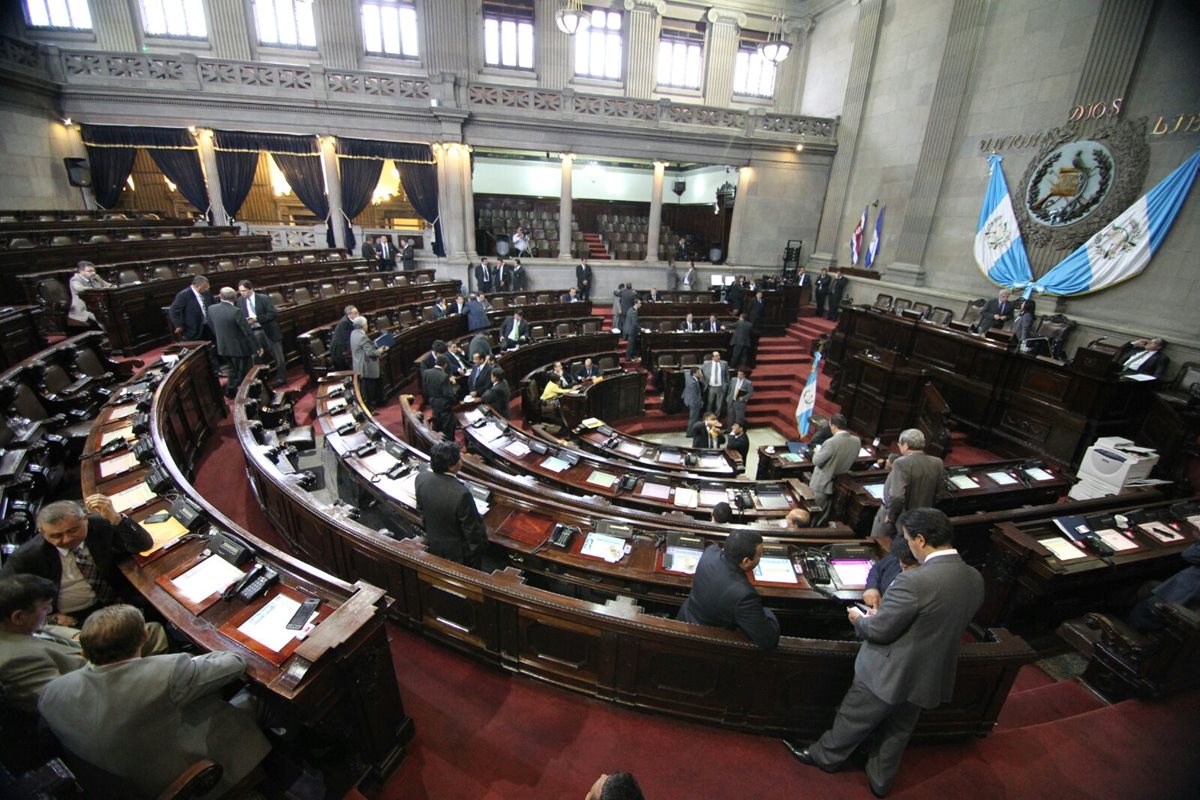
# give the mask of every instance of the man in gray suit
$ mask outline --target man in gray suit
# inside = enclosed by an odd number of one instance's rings
[[[218,651],[195,657],[186,654],[138,656],[147,636],[142,612],[129,605],[115,605],[96,611],[85,623],[79,640],[90,665],[53,680],[44,689],[37,708],[66,750],[91,765],[128,781],[141,795],[157,796],[183,771],[201,758],[211,758],[223,767],[222,781],[207,797],[220,797],[251,772],[270,751],[270,745],[255,723],[252,698],[243,694],[226,703],[221,697],[223,687],[242,678],[247,667],[239,654]]]
[[[745,367],[738,367],[736,371],[736,376],[729,381],[728,391],[726,399],[728,410],[727,427],[731,427],[735,422],[745,427],[747,426],[746,413],[748,403],[753,394],[753,383],[749,380]]]
[[[76,637],[79,631],[70,628],[44,625],[58,593],[58,588],[52,581],[36,575],[20,574],[0,579],[0,682],[4,687],[6,705],[30,713],[36,712],[37,700],[44,687],[53,679],[83,667],[86,662]]]
[[[916,429],[907,429],[900,434],[899,441],[900,456],[896,459],[884,485],[882,506],[876,514],[870,535],[874,538],[893,537],[896,532],[895,523],[906,509],[932,506],[939,487],[943,484],[945,477],[944,465],[942,459],[924,454],[925,438],[923,433]]]
[[[225,392],[227,398],[233,398],[249,369],[253,357],[262,355],[263,350],[259,345],[245,315],[234,305],[238,295],[232,287],[223,287],[219,293],[220,301],[208,308],[208,321],[216,338],[217,354],[229,361],[230,371]]]
[[[694,427],[699,422],[704,409],[704,392],[700,366],[690,367],[689,373],[684,377],[684,387],[682,393],[682,401],[689,413],[686,435],[690,437],[695,435]]]
[[[869,787],[878,798],[888,793],[907,743],[923,709],[935,708],[953,697],[960,637],[984,600],[983,576],[964,562],[952,545],[953,531],[946,515],[935,509],[919,508],[906,511],[899,521],[901,532],[921,566],[898,574],[876,611],[865,615],[852,605],[847,615],[862,643],[856,660],[854,680],[842,702],[832,727],[811,746],[802,749],[785,740],[787,747],[800,762],[831,772],[839,768],[862,742],[874,734],[866,766]]]
[[[383,403],[380,388],[380,379],[381,375],[380,358],[389,349],[385,347],[378,347],[367,333],[367,319],[363,316],[358,316],[353,321],[353,328],[350,341],[353,371],[359,376],[364,400],[372,411]]]
[[[812,458],[814,469],[809,485],[813,493],[815,504],[826,511],[825,516],[827,517],[833,493],[836,476],[849,472],[861,449],[861,439],[847,430],[847,420],[843,414],[837,413],[832,416],[829,422],[833,435],[815,450]]]
[[[729,374],[728,363],[722,359],[719,352],[714,351],[709,359],[703,362],[701,369],[707,394],[705,407],[706,411],[713,413],[719,416],[724,402]]]

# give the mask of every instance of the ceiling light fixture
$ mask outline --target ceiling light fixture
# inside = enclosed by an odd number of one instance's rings
[[[759,44],[756,49],[764,59],[776,65],[784,61],[790,53],[791,44],[783,40],[783,29],[786,16],[781,14],[772,16],[772,28],[766,41]]]
[[[590,24],[590,14],[583,9],[582,0],[565,0],[564,6],[555,12],[555,22],[560,31],[566,34],[573,35],[583,32]]]

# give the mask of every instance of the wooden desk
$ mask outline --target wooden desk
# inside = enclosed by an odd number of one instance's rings
[[[792,454],[785,444],[775,446],[759,446],[758,451],[758,464],[756,474],[756,479],[772,479],[793,478],[807,483],[811,478],[814,467],[810,453],[806,445],[803,453]],[[860,453],[851,466],[851,471],[858,472],[868,469],[880,458],[885,457],[885,451],[867,443],[860,448]]]
[[[666,446],[626,434],[607,425],[591,428],[579,424],[573,431],[576,443],[586,450],[610,458],[625,461],[644,468],[664,471],[670,473],[686,472],[700,476],[729,479],[737,477],[743,470],[741,455],[733,450],[713,450],[688,447]]]
[[[1150,504],[1111,505],[1105,512],[1085,515],[1094,530],[1118,530],[1112,518],[1118,512],[1140,522],[1161,521],[1174,525],[1180,538],[1172,542],[1164,542],[1133,525],[1127,540],[1136,547],[1118,552],[1106,560],[1078,547],[1078,557],[1062,561],[1042,542],[1063,537],[1060,529],[1049,519],[1020,523],[1000,523],[992,529],[991,547],[984,570],[987,594],[977,619],[985,625],[1003,620],[1035,634],[1052,630],[1059,622],[1085,612],[1107,608],[1122,595],[1131,603],[1135,588],[1146,580],[1168,577],[1186,566],[1179,554],[1198,539],[1200,529],[1171,513],[1171,503]],[[1064,509],[1062,515],[1072,515],[1070,509]]]
[[[46,338],[41,334],[39,320],[42,310],[39,306],[31,305],[0,307],[0,370],[6,370],[41,350],[46,344]]]
[[[285,658],[260,645],[246,643],[223,632],[220,627],[247,608],[240,600],[218,601],[197,615],[163,587],[159,579],[199,562],[205,541],[184,541],[146,560],[139,556],[122,565],[122,572],[158,613],[204,650],[236,652],[246,660],[248,679],[269,702],[281,704],[332,746],[332,770],[325,772],[326,786],[339,796],[367,775],[382,779],[401,761],[414,729],[402,706],[383,623],[390,602],[384,591],[362,581],[349,584],[271,547],[227,518],[196,491],[188,478],[202,443],[226,411],[205,343],[189,343],[189,350],[169,372],[158,363],[140,377],[142,397],[149,397],[150,433],[158,466],[169,476],[169,489],[197,505],[212,529],[231,533],[250,546],[258,560],[281,573],[281,585],[304,595],[319,597],[330,614]],[[145,481],[151,464],[139,464],[126,472],[102,478],[101,469],[113,457],[86,458],[81,474],[83,496],[97,491],[112,494]],[[112,421],[114,409],[136,399],[136,395],[116,397],[95,422],[88,452],[96,452],[104,432],[125,426],[128,420]],[[162,494],[127,514],[137,521],[170,504]],[[159,381],[152,392],[143,378]]]

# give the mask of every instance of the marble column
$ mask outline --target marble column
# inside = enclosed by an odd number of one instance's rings
[[[738,177],[728,245],[725,259],[727,264],[733,263],[735,256],[742,251],[743,239],[751,234],[750,226],[747,219],[748,198],[754,170],[752,166],[744,166],[738,169]]]
[[[434,152],[438,161],[439,203],[440,220],[446,257],[453,262],[466,263],[468,259],[467,244],[465,235],[463,171],[461,161],[465,158],[468,151],[466,146],[459,143],[451,142],[434,144]]]
[[[241,0],[208,0],[208,13],[209,38],[215,57],[245,61],[253,60],[254,56],[252,51],[250,37],[255,34],[247,19],[247,5]]]
[[[561,180],[559,222],[559,259],[566,261],[572,260],[571,248],[572,244],[572,226],[573,200],[572,191],[573,154],[562,154],[561,159]]]
[[[650,262],[658,262],[664,181],[667,162],[654,161],[653,166],[653,180],[647,234],[647,243],[645,261]]]
[[[831,268],[837,265],[837,254],[844,222],[846,198],[871,79],[883,4],[883,0],[861,0],[848,79],[842,107],[842,115],[837,128],[837,150],[831,170],[817,238],[808,266],[814,273],[823,267]]]
[[[129,0],[91,0],[90,9],[97,46],[102,50],[133,53],[140,50],[135,21]]]
[[[336,148],[336,138],[331,136],[321,136],[319,139],[320,153],[329,209],[329,218],[333,226],[334,246],[344,250],[347,246],[345,232],[345,218],[343,212],[341,183]],[[318,235],[318,245],[322,237]]]
[[[363,47],[361,43],[361,17],[357,0],[323,0],[313,4],[314,21],[317,32],[317,45],[322,64],[328,69],[354,70],[359,68]]]
[[[704,93],[704,103],[708,106],[728,107],[731,103],[733,94],[733,78],[739,41],[739,28],[746,26],[746,16],[741,13],[725,9],[712,8],[707,13],[707,19],[710,24],[705,56],[706,70]]]
[[[567,86],[573,75],[574,53],[574,37],[565,34],[558,29],[554,19],[556,11],[561,7],[560,0],[535,0],[535,68],[537,72],[539,86],[546,89],[559,90]]]
[[[628,24],[626,73],[626,96],[634,98],[649,99],[656,85],[656,74],[658,43],[662,15],[665,11],[666,3],[661,0],[623,0]]]
[[[229,217],[223,205],[220,180],[218,171],[212,130],[204,129],[196,129],[192,131],[198,146],[201,164],[205,177],[210,207],[210,213],[213,225],[220,226],[229,224]]]
[[[473,198],[473,180],[471,158],[471,148],[464,145],[465,153],[460,160],[461,174],[464,223],[464,234],[465,250],[468,260],[477,258],[476,233],[476,223]]]

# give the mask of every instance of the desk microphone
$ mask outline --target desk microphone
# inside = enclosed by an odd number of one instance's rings
[[[1090,348],[1099,343],[1108,339],[1110,337],[1104,336],[1099,336],[1091,341],[1087,344],[1087,348]]]

